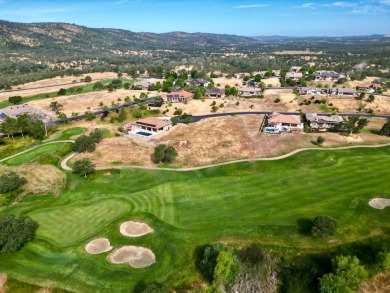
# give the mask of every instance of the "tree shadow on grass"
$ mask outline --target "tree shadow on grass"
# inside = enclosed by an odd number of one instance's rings
[[[307,236],[311,235],[311,229],[313,225],[313,221],[310,219],[305,218],[301,218],[297,220],[297,224],[299,228],[299,233],[301,233],[303,235],[307,235]]]

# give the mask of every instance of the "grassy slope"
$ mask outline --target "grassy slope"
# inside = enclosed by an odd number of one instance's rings
[[[26,282],[44,284],[55,284],[60,287],[82,292],[127,292],[140,282],[168,281],[173,285],[182,283],[195,274],[191,267],[193,263],[193,250],[198,245],[213,241],[256,242],[269,247],[292,251],[314,252],[345,243],[385,233],[390,227],[390,214],[387,210],[375,210],[368,206],[368,199],[379,196],[390,197],[390,182],[388,178],[388,168],[390,161],[390,147],[374,149],[359,149],[338,151],[304,152],[284,160],[277,161],[235,164],[211,169],[182,173],[139,170],[125,170],[97,176],[88,182],[69,173],[67,189],[61,197],[53,199],[46,198],[14,206],[8,210],[18,214],[29,214],[40,223],[37,239],[15,255],[0,255],[0,271],[5,271],[13,278]],[[110,265],[106,260],[106,254],[91,257],[84,252],[84,245],[94,237],[108,236],[114,247],[125,245],[142,245],[150,248],[156,253],[157,263],[148,268],[136,270],[123,266]],[[320,214],[328,214],[338,219],[340,226],[336,243],[313,239],[300,234],[298,222],[303,219],[312,218]],[[127,238],[119,235],[119,226],[122,220],[137,219],[149,223],[156,231],[152,234],[138,238]],[[63,241],[68,236],[69,240],[60,246],[55,242]],[[99,226],[93,221],[95,216]]]

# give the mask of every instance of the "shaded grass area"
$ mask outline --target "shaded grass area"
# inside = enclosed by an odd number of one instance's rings
[[[60,143],[56,144],[52,144],[41,146],[26,153],[15,157],[2,163],[10,166],[15,165],[21,165],[25,163],[31,162],[35,160],[42,164],[51,164],[56,165],[61,158],[65,155],[70,152],[72,147],[72,143]]]
[[[306,151],[282,160],[233,164],[190,172],[177,172],[138,170],[122,170],[100,171],[87,180],[68,173],[67,187],[62,196],[54,199],[28,202],[10,207],[8,212],[30,215],[39,222],[38,238],[14,255],[0,255],[0,271],[5,271],[13,278],[32,284],[44,284],[46,279],[52,281],[52,286],[79,292],[128,292],[152,281],[167,282],[171,285],[184,290],[189,280],[196,280],[199,276],[194,267],[194,250],[197,246],[212,242],[225,241],[234,244],[257,243],[274,251],[282,252],[288,257],[334,250],[354,242],[390,234],[390,214],[388,210],[375,210],[368,205],[369,198],[378,197],[390,197],[390,182],[388,172],[390,161],[390,147],[317,152]],[[124,245],[140,245],[151,249],[156,255],[156,264],[144,269],[133,269],[123,265],[116,266],[106,262],[107,253],[94,256],[85,253],[84,245],[95,237],[108,237],[115,249]],[[302,231],[300,224],[322,213],[336,218],[339,223],[339,233],[330,239],[313,239]],[[138,238],[123,237],[119,232],[120,223],[127,220],[137,220],[146,222],[154,229],[154,233]]]
[[[87,129],[84,127],[75,127],[71,128],[62,130],[59,130],[58,133],[55,133],[51,136],[55,136],[54,137],[44,141],[45,142],[51,141],[68,140],[72,138],[73,136],[80,135],[86,132]]]

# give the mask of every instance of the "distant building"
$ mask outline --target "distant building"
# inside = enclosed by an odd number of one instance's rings
[[[334,71],[316,71],[315,74],[315,80],[320,81],[336,81],[340,78],[340,74]]]
[[[15,105],[7,107],[3,109],[0,109],[0,123],[4,121],[7,117],[17,118],[17,117],[25,114],[29,115],[33,115],[38,118],[42,120],[45,124],[48,124],[51,120],[50,116],[46,113],[44,112],[31,107],[26,104],[22,104],[20,105]]]
[[[310,95],[321,94],[321,90],[320,88],[312,87],[297,87],[297,92],[301,95]]]
[[[303,129],[303,123],[301,123],[301,120],[299,115],[287,115],[275,112],[269,115],[266,115],[265,120],[266,118],[265,124],[266,126],[264,132],[269,133],[279,133],[283,132],[302,131]]]
[[[304,75],[300,72],[287,72],[286,75],[286,79],[290,79],[295,81],[299,81],[299,78],[300,80],[303,76]]]
[[[240,88],[238,89],[239,93],[241,96],[246,97],[258,95],[262,94],[261,93],[261,89],[259,88],[251,88],[248,87],[244,88]]]
[[[146,117],[148,118],[141,119],[134,122],[129,123],[124,126],[124,130],[128,132],[129,133],[133,133],[137,134],[138,132],[142,132],[146,131],[146,133],[154,134],[170,130],[172,126],[172,122],[168,119],[162,119],[154,117]],[[143,135],[146,136],[148,135]]]
[[[182,102],[188,101],[194,98],[194,93],[192,93],[185,91],[180,91],[176,92],[173,92],[160,95],[164,102],[169,102],[173,103]]]
[[[328,129],[332,127],[336,124],[344,121],[342,117],[338,115],[327,116],[323,115],[318,115],[315,113],[307,113],[306,115],[306,119],[309,123],[310,126],[312,130],[326,131]]]
[[[189,78],[191,79],[187,79],[184,84],[186,86],[192,86],[207,87],[209,84],[210,83],[206,80],[201,79],[197,79]]]
[[[225,91],[226,90],[217,88],[213,88],[211,89],[206,91],[206,97],[209,98],[224,98],[225,96]]]

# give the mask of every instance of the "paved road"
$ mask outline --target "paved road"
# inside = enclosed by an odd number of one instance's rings
[[[341,150],[351,149],[358,148],[376,148],[381,147],[390,146],[390,142],[386,144],[372,145],[367,145],[347,146],[343,147],[323,148],[306,148],[298,149],[286,154],[274,157],[263,158],[247,159],[237,160],[221,163],[206,165],[198,167],[180,168],[171,168],[149,167],[144,166],[122,165],[96,166],[96,170],[119,169],[139,169],[164,171],[183,172],[198,170],[216,167],[226,165],[237,163],[245,162],[266,161],[271,161],[283,159],[291,156],[303,151],[312,150],[318,151]],[[61,167],[66,170],[70,171],[72,170],[68,165],[67,167],[67,162],[78,153],[74,153],[65,158],[61,163]]]
[[[18,153],[8,157],[1,159],[0,158],[0,162],[2,162],[6,161],[10,159],[26,153],[30,151],[40,147],[42,146],[59,143],[74,143],[74,141],[72,140],[60,140],[58,141],[54,141],[41,144],[36,145],[30,148]]]

